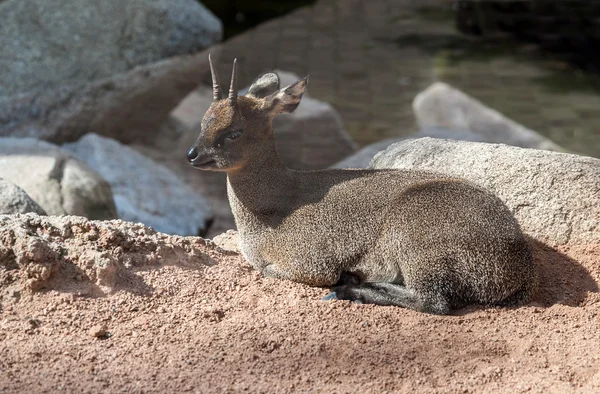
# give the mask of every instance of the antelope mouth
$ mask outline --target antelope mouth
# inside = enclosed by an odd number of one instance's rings
[[[211,168],[215,168],[217,164],[215,160],[214,159],[210,159],[206,160],[198,159],[200,160],[194,160],[190,161],[190,163],[193,167],[201,169]]]

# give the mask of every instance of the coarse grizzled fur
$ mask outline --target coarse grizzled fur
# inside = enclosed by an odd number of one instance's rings
[[[493,194],[469,182],[436,173],[411,170],[369,170],[361,169],[298,171],[286,168],[279,158],[271,123],[274,115],[293,111],[299,103],[308,83],[307,77],[281,90],[277,74],[267,72],[256,79],[245,96],[236,97],[235,66],[229,97],[222,98],[216,74],[213,69],[214,101],[204,117],[198,139],[188,153],[189,163],[201,169],[227,172],[228,195],[239,233],[242,253],[253,267],[268,276],[300,282],[308,285],[333,287],[332,298],[347,299],[383,305],[396,305],[429,313],[444,314],[468,304],[512,305],[529,301],[536,287],[537,277],[532,254],[517,222],[503,202]]]

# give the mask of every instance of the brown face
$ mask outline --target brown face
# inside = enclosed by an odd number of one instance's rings
[[[196,168],[204,170],[225,171],[240,168],[245,164],[249,150],[248,147],[249,143],[256,139],[250,132],[243,113],[249,113],[256,104],[252,98],[244,97],[239,97],[234,107],[225,99],[213,103],[206,113],[201,124],[201,130],[198,138],[187,154],[188,162]]]
[[[308,82],[307,77],[279,91],[279,78],[276,74],[271,72],[260,75],[250,87],[246,96],[238,97],[236,85],[236,61],[234,60],[230,91],[227,98],[223,98],[216,73],[209,56],[209,60],[213,79],[213,102],[203,118],[198,139],[187,152],[187,158],[189,163],[196,168],[215,171],[229,171],[242,168],[254,155],[259,156],[266,146],[275,144],[270,126],[272,118],[281,112],[292,112],[299,104]]]

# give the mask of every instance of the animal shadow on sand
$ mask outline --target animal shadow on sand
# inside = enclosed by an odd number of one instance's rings
[[[588,292],[599,292],[598,284],[587,269],[578,262],[553,248],[541,242],[530,237],[527,238],[532,250],[539,274],[539,288],[531,303],[545,307],[549,307],[556,304],[561,304],[574,307],[580,305],[586,298]]]

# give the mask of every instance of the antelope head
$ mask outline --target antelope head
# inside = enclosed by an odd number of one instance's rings
[[[202,120],[198,137],[187,153],[188,162],[196,168],[204,170],[221,171],[233,171],[241,169],[252,160],[260,157],[267,147],[275,147],[275,141],[271,124],[274,117],[280,113],[293,112],[299,104],[308,82],[308,76],[281,90],[279,76],[272,72],[263,73],[254,81],[245,96],[239,96],[236,85],[237,75],[236,68],[237,58],[233,62],[233,67],[229,92],[225,99],[222,93],[218,76],[209,54],[209,59],[213,89],[213,101]]]

